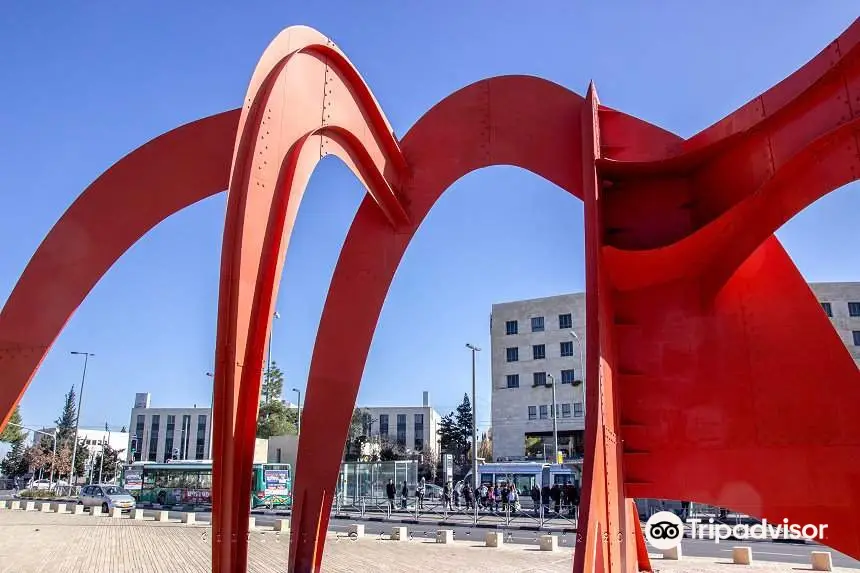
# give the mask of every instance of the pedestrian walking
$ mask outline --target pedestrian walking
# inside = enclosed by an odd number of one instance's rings
[[[403,481],[401,492],[401,509],[406,510],[407,506],[408,493],[407,482]]]
[[[389,507],[389,511],[394,511],[395,507],[396,486],[393,481],[393,479],[389,479],[388,483],[386,486],[386,493]]]
[[[418,505],[419,509],[424,509],[424,498],[426,494],[426,481],[424,477],[422,477],[417,488],[416,492],[418,500]]]

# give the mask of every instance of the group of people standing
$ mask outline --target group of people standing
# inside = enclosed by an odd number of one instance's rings
[[[539,513],[542,507],[545,512],[552,511],[559,514],[564,507],[570,515],[574,515],[579,504],[579,490],[575,484],[556,484],[539,488],[535,483],[529,491],[526,487],[521,494],[514,485],[504,482],[497,484],[483,484],[475,491],[470,484],[459,481],[455,484],[448,480],[443,486],[441,495],[443,508],[452,511],[463,507],[469,511],[476,508],[494,512],[505,511],[517,511],[521,510],[520,495],[529,495],[533,501],[535,513]],[[422,477],[417,486],[415,492],[419,509],[424,509],[424,502],[428,492],[426,480]],[[385,490],[390,510],[394,512],[398,488],[390,478]],[[399,489],[401,509],[406,509],[409,493],[408,484],[404,481]]]

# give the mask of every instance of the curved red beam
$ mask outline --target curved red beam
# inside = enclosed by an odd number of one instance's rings
[[[0,427],[4,426],[45,356],[71,316],[98,281],[127,250],[151,229],[171,215],[226,188],[239,110],[232,110],[181,126],[154,139],[125,156],[86,188],[53,227],[33,255],[0,313]]]

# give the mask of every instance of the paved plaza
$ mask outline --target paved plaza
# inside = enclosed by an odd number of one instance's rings
[[[209,573],[210,528],[205,524],[184,524],[175,519],[168,522],[155,522],[151,516],[139,521],[127,518],[0,510],[0,573],[44,573],[60,571],[67,573]],[[414,571],[453,572],[570,572],[572,565],[571,550],[563,548],[553,552],[543,552],[532,546],[513,545],[496,549],[484,547],[482,540],[456,541],[452,544],[438,544],[432,539],[417,537],[405,542],[392,541],[385,536],[369,535],[356,541],[341,533],[330,533],[323,561],[323,572],[391,572]],[[288,534],[275,533],[269,526],[254,529],[250,536],[250,572],[269,573],[285,571],[288,547]],[[715,573],[738,570],[725,559],[702,558],[686,558],[682,563],[653,559],[654,571],[684,571],[694,573]],[[804,566],[771,563],[756,563],[748,568],[760,571],[795,571],[812,569]],[[857,570],[833,568],[844,572]]]

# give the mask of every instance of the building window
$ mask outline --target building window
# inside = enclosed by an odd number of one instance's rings
[[[572,384],[574,380],[575,373],[575,369],[565,369],[561,371],[561,384]]]
[[[143,444],[142,442],[144,434],[145,419],[145,415],[139,414],[137,417],[135,433],[133,437],[132,444],[134,450],[134,461],[142,461],[142,454]]]
[[[165,459],[176,459],[173,448],[174,443],[175,421],[175,415],[168,415],[167,418],[166,429],[165,452]]]
[[[282,459],[282,450],[281,448],[277,448],[276,451],[276,463],[281,463]]]
[[[569,313],[565,314],[560,314],[558,318],[559,318],[559,329],[563,330],[572,328],[572,315]]]
[[[860,317],[860,302],[848,302],[849,316],[851,317]]]
[[[528,406],[528,419],[531,420],[535,420],[537,417],[537,407],[535,406]]]
[[[541,344],[532,346],[533,354],[533,359],[535,360],[542,359],[546,359],[545,344]]]
[[[860,331],[852,331],[853,341],[854,345],[856,346],[860,346]]]
[[[372,432],[372,416],[368,413],[364,413],[362,416],[362,434],[369,437]]]
[[[379,419],[379,433],[381,438],[387,438],[389,433],[389,415],[385,414],[380,414]]]
[[[519,388],[519,374],[511,374],[506,376],[507,388]]]
[[[189,446],[191,423],[191,415],[183,415],[183,420],[181,432],[180,453],[180,459],[188,459],[189,455]]]
[[[198,415],[198,421],[196,445],[195,458],[199,460],[204,459],[206,431],[206,427],[207,415]]]
[[[561,357],[569,357],[573,356],[573,341],[565,341],[560,343],[560,353]]]
[[[424,414],[414,414],[414,449],[417,451],[423,450],[424,444]]]
[[[150,461],[157,461],[157,450],[160,419],[160,415],[153,415],[151,419],[150,438],[149,442],[148,455],[147,459]]]
[[[831,303],[827,302],[822,302],[821,305],[824,311],[827,316],[833,318]]]
[[[574,408],[574,417],[582,417],[583,413],[582,407],[582,403],[577,402],[573,404]]]
[[[544,332],[544,317],[541,316],[537,317],[531,317],[531,328],[532,332]]]
[[[547,378],[546,376],[546,372],[533,372],[533,386],[546,386],[546,382]]]
[[[568,403],[563,403],[561,408],[562,412],[562,418],[570,418],[571,416],[571,405]]]
[[[514,335],[518,334],[518,320],[511,320],[506,322],[506,335]]]
[[[518,347],[510,347],[506,349],[506,362],[514,362],[518,361]]]
[[[400,446],[405,447],[406,443],[406,414],[397,414],[397,442]]]
[[[548,417],[548,406],[546,405],[540,405],[540,419],[547,419]]]

